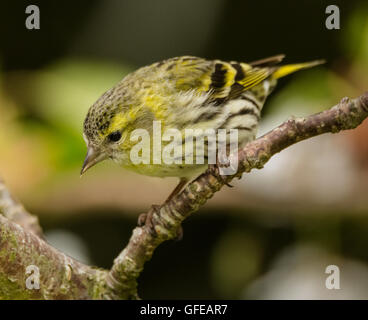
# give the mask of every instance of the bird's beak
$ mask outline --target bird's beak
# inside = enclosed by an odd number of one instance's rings
[[[99,162],[100,162],[106,159],[108,157],[103,153],[102,153],[98,150],[92,149],[94,148],[89,147],[87,151],[87,154],[85,159],[81,170],[80,175],[82,175],[90,168]]]

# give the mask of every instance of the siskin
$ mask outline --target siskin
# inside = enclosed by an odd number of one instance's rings
[[[186,129],[237,129],[239,148],[255,138],[262,108],[266,99],[275,87],[278,79],[299,70],[315,66],[324,62],[318,61],[277,66],[285,55],[279,55],[249,63],[229,62],[210,60],[189,56],[176,57],[141,68],[125,77],[115,86],[103,94],[90,108],[84,122],[84,137],[88,150],[82,169],[81,174],[97,163],[109,158],[126,168],[145,175],[163,177],[180,177],[180,182],[168,199],[180,191],[187,181],[206,169],[209,163],[155,163],[151,162],[138,164],[132,161],[130,153],[134,145],[129,136],[137,129],[144,129],[152,133],[153,121],[160,121],[162,130],[173,128],[182,132]]]

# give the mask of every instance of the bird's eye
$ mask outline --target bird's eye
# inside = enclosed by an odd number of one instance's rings
[[[120,131],[116,131],[114,132],[113,132],[108,135],[108,139],[113,142],[116,142],[120,140],[122,135],[121,136],[121,132]]]

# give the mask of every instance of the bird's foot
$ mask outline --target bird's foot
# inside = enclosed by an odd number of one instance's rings
[[[234,186],[227,182],[224,176],[220,174],[220,166],[217,162],[216,164],[209,164],[209,172],[216,178],[224,184],[231,188]]]
[[[177,230],[177,232],[176,237],[172,240],[177,241],[181,241],[183,238],[183,229],[181,225],[180,225]]]
[[[160,210],[161,207],[158,205],[152,205],[150,209],[147,213],[143,213],[139,215],[138,220],[138,226],[147,226],[150,233],[154,236],[156,235],[156,230],[155,232],[153,217],[154,219],[154,213],[155,213],[159,214]]]

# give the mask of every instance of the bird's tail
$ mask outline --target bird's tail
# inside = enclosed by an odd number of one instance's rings
[[[291,64],[278,67],[275,72],[272,73],[271,78],[276,80],[290,74],[300,70],[309,68],[325,63],[325,60],[317,60],[309,62],[295,64]]]

